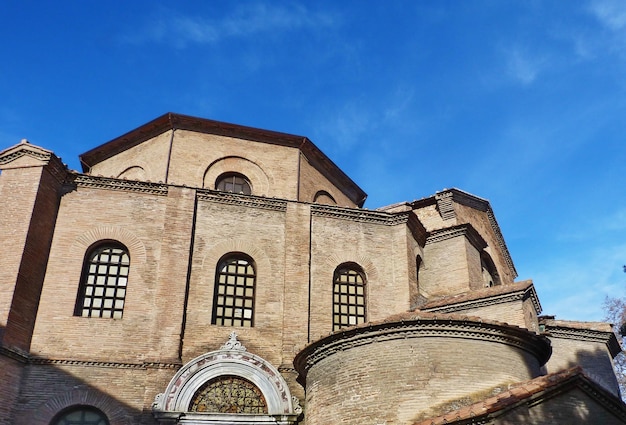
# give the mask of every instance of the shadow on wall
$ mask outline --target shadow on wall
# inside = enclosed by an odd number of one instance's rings
[[[54,360],[31,357],[25,354],[0,345],[0,425],[54,425],[61,415],[78,408],[91,411],[105,416],[110,425],[156,424],[150,409],[142,409],[144,394],[137,400],[137,388],[142,387],[146,391],[146,377],[151,371],[140,365],[120,365],[91,362],[87,364],[66,360]],[[133,406],[123,401],[129,393],[134,395],[137,406]],[[170,371],[164,375],[165,383],[163,389],[175,371]],[[124,395],[124,386],[129,389]],[[0,326],[0,336],[4,329]]]
[[[577,350],[575,356],[575,360],[569,362],[567,368],[578,366],[582,367],[585,375],[617,397],[622,397],[618,381],[613,368],[613,364],[607,352],[597,347],[595,350]]]

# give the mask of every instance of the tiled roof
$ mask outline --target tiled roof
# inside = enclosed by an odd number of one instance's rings
[[[618,399],[585,376],[581,367],[577,366],[572,368],[543,376],[515,385],[506,391],[477,403],[460,408],[442,415],[415,422],[411,425],[437,425],[450,424],[482,418],[511,408],[519,403],[534,397],[538,397],[542,393],[567,385],[587,384],[593,386],[594,390],[602,393],[605,399],[611,400],[626,418],[626,406]]]
[[[532,280],[525,280],[508,285],[500,285],[487,288],[484,288],[456,295],[437,298],[430,300],[419,308],[426,310],[432,308],[461,303],[508,294],[516,292],[524,291],[530,288],[533,284]]]

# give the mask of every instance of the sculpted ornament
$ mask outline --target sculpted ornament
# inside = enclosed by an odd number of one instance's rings
[[[230,333],[229,339],[221,348],[221,350],[233,350],[246,351],[246,347],[242,345],[240,341],[238,341],[236,331],[235,333],[234,331]]]

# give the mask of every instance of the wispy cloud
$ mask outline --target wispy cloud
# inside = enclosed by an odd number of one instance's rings
[[[166,43],[182,48],[192,44],[213,44],[229,38],[240,38],[251,37],[262,33],[287,31],[306,28],[316,28],[332,26],[336,24],[336,18],[329,14],[316,13],[301,5],[279,6],[271,4],[245,3],[245,5],[233,10],[231,14],[227,16],[211,17],[182,15],[175,11],[169,10],[162,10],[158,15],[154,15],[145,25],[138,30],[123,36],[122,40],[127,43],[140,44],[149,42]]]
[[[626,260],[626,245],[618,244],[600,248],[590,248],[583,256],[573,255],[566,260],[557,263],[547,262],[543,265],[545,269],[534,272],[533,278],[538,290],[544,309],[544,314],[554,314],[563,319],[602,320],[599,311],[606,296],[619,297],[624,295],[626,287],[626,276],[622,271],[622,265]]]
[[[589,5],[588,9],[591,14],[602,27],[606,31],[602,35],[602,42],[601,46],[621,56],[626,56],[626,3],[622,0],[592,0]]]
[[[529,49],[517,46],[505,50],[505,63],[507,75],[515,81],[524,85],[530,85],[536,80],[546,65],[546,59],[534,53],[531,53]]]
[[[622,0],[593,0],[590,4],[589,8],[592,14],[607,28],[612,31],[626,31],[626,3]]]

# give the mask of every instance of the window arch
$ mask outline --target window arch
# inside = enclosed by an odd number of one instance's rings
[[[315,194],[313,202],[316,203],[330,205],[337,205],[337,203],[335,199],[328,192],[321,190]]]
[[[110,425],[106,415],[96,408],[89,406],[74,406],[61,412],[52,420],[51,425]]]
[[[255,265],[251,257],[241,253],[233,253],[222,257],[217,266],[214,293],[212,324],[226,326],[237,326],[252,327],[254,323],[254,308],[256,280],[256,274]]]
[[[248,380],[238,376],[232,375],[222,375],[210,380],[199,388],[193,396],[188,411],[193,412],[222,413],[247,414],[268,414],[267,403],[263,394],[260,389]]]
[[[338,267],[334,272],[333,285],[333,330],[337,330],[343,327],[356,325],[365,322],[366,318],[365,287],[366,281],[365,274],[361,267],[353,263],[346,263]]]
[[[502,284],[501,283],[500,278],[494,263],[490,256],[487,252],[483,251],[481,254],[481,266],[483,282],[484,287],[490,287]]]
[[[239,173],[229,172],[231,173],[225,173],[219,176],[216,181],[215,186],[217,190],[236,193],[241,193],[247,195],[251,195],[251,186],[249,180],[243,175]]]
[[[93,246],[88,250],[85,256],[74,315],[85,317],[122,318],[127,286],[130,263],[130,257],[127,248],[121,243],[114,241],[106,241]]]

